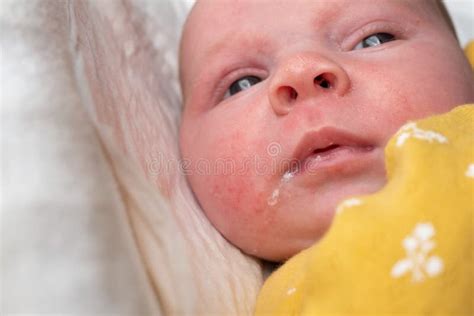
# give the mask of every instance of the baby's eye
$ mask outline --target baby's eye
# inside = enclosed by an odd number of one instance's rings
[[[247,89],[251,87],[253,85],[258,83],[262,80],[261,79],[255,76],[245,76],[241,78],[240,78],[232,83],[226,92],[225,96],[223,97],[225,98],[229,97],[237,93]]]
[[[387,33],[377,33],[369,36],[365,38],[355,46],[354,50],[362,49],[365,48],[378,46],[384,43],[392,41],[396,39],[394,35]]]

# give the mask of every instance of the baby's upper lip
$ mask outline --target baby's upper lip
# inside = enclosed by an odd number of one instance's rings
[[[355,134],[345,130],[333,127],[323,127],[319,129],[307,132],[302,136],[295,149],[292,158],[296,160],[301,164],[309,157],[316,153],[323,153],[340,146],[352,147],[369,148],[374,146],[369,141]]]

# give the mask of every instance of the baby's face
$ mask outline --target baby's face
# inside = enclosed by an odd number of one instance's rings
[[[406,0],[320,0],[279,1],[275,0],[199,0],[187,23],[182,45],[181,76],[185,103],[180,140],[190,183],[199,202],[213,225],[231,242],[247,253],[270,260],[282,260],[318,241],[330,226],[338,202],[349,196],[374,193],[386,183],[383,149],[391,135],[405,122],[450,110],[457,105],[474,101],[474,81],[472,72],[455,38],[438,11],[435,2]]]

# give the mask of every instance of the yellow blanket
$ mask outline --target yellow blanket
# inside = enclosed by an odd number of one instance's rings
[[[347,199],[340,204],[331,229],[321,242],[290,259],[267,280],[259,296],[255,315],[474,315],[474,265],[473,261],[474,201],[474,105],[464,105],[454,109],[449,113],[406,124],[390,141],[385,149],[386,163],[389,181],[381,191],[369,196]],[[474,55],[474,44],[469,52]]]

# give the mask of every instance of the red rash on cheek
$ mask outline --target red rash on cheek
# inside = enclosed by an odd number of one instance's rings
[[[230,185],[229,185],[224,188],[225,192],[226,198],[228,201],[229,205],[232,205],[235,212],[243,208],[242,207],[242,206],[244,198],[243,195],[245,195],[244,188],[244,186],[239,183],[234,182]]]
[[[233,205],[233,212],[238,212],[242,214],[247,214],[251,215],[257,213],[261,213],[263,209],[262,206],[262,201],[264,201],[263,193],[257,191],[255,187],[250,178],[243,176],[235,176],[228,185],[224,188],[226,196],[227,205]]]

